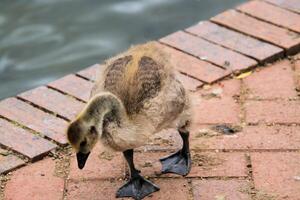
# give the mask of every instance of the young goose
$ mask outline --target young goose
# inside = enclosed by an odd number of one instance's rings
[[[78,168],[82,169],[92,149],[98,140],[105,146],[113,150],[122,152],[129,165],[131,177],[129,181],[120,188],[117,192],[117,197],[132,197],[136,199],[141,199],[153,192],[158,191],[160,188],[144,178],[140,175],[140,171],[136,169],[133,160],[133,149],[146,144],[150,136],[159,131],[166,128],[177,128],[183,141],[183,146],[181,150],[165,158],[160,159],[163,167],[162,173],[176,173],[184,176],[188,174],[191,168],[191,162],[188,137],[189,139],[190,106],[187,92],[182,85],[176,78],[175,73],[167,58],[166,54],[153,42],[143,45],[137,46],[132,48],[127,52],[109,60],[104,67],[91,93],[91,98],[83,110],[74,121],[70,123],[67,132],[68,140],[77,153]]]

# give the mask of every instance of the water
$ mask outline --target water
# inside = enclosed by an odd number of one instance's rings
[[[77,71],[95,63],[100,63],[105,59],[126,49],[131,45],[159,38],[173,32],[190,26],[201,20],[206,19],[247,0],[133,0],[129,1],[119,0],[1,0],[0,5],[0,99],[15,95],[21,92],[49,82],[70,73]]]

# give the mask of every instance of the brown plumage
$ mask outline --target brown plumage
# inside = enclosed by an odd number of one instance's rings
[[[185,126],[190,119],[189,106],[189,100],[186,91],[181,84],[176,78],[173,66],[168,61],[168,55],[163,51],[157,47],[156,43],[152,42],[144,45],[136,46],[121,54],[107,61],[105,65],[101,70],[91,93],[91,98],[86,107],[71,124],[77,124],[95,120],[101,124],[95,126],[100,127],[97,131],[103,144],[115,150],[122,151],[126,149],[137,147],[146,143],[147,139],[153,134],[165,128],[179,128]],[[105,96],[109,96],[114,100],[109,103],[102,103],[100,109],[98,101]],[[74,138],[74,134],[78,135],[79,133],[70,133],[69,138]],[[98,116],[90,114],[97,109]],[[113,109],[108,106],[114,106]],[[105,109],[108,113],[104,113]],[[94,106],[91,110],[92,105]]]
[[[162,173],[174,173],[182,175],[187,175],[191,168],[191,159],[189,149],[189,133],[188,129],[190,118],[190,105],[188,96],[186,91],[176,77],[172,67],[168,61],[168,57],[166,53],[157,47],[155,43],[147,43],[149,44],[134,47],[123,54],[109,60],[101,70],[99,76],[91,93],[91,98],[83,110],[74,121],[70,123],[67,133],[70,142],[77,152],[78,168],[83,168],[90,152],[98,140],[107,148],[117,151],[122,151],[129,165],[131,177],[130,181],[120,188],[117,193],[117,197],[132,197],[136,199],[141,199],[151,193],[159,190],[158,186],[153,184],[139,175],[140,171],[135,168],[133,160],[133,149],[146,144],[149,138],[155,133],[166,128],[176,128],[180,134],[183,141],[183,145],[182,149],[166,158],[161,159],[163,168]]]
[[[132,56],[126,56],[116,60],[108,66],[108,70],[105,79],[104,86],[104,90],[111,92],[121,99],[129,115],[136,113],[142,108],[143,104],[147,99],[155,97],[159,92],[161,88],[162,84],[162,78],[164,71],[160,69],[163,67],[161,66],[152,59],[152,58],[144,56],[140,58],[140,59],[136,65],[130,65],[133,60]]]

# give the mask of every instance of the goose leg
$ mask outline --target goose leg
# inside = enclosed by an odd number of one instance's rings
[[[174,173],[185,176],[190,172],[191,168],[191,159],[189,147],[189,131],[186,130],[182,128],[178,130],[183,141],[183,145],[182,149],[171,155],[167,157],[160,159],[160,161],[162,164],[162,173]]]
[[[159,190],[159,187],[149,181],[145,179],[140,175],[140,171],[135,168],[133,160],[133,150],[131,149],[123,152],[123,154],[129,166],[130,170],[130,180],[126,183],[117,191],[116,196],[117,198],[126,197],[131,197],[137,200],[143,199],[145,197],[150,194]]]

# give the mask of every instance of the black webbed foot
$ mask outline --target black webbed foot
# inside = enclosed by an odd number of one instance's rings
[[[175,173],[180,175],[185,176],[190,172],[191,168],[191,158],[190,153],[180,150],[175,153],[170,155],[170,156],[160,159],[160,161],[162,164],[162,173]]]
[[[131,197],[135,199],[135,200],[139,200],[142,199],[148,195],[159,190],[159,187],[147,180],[142,177],[143,176],[138,175],[137,176],[132,178],[120,188],[117,192],[116,196],[117,198],[126,197]]]

